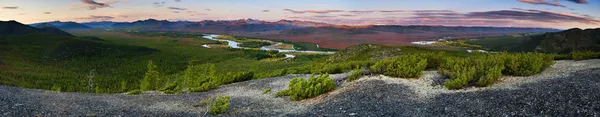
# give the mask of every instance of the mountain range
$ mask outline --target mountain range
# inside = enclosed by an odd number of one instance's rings
[[[92,29],[92,28],[86,25],[81,24],[76,22],[65,22],[57,21],[53,21],[51,22],[44,22],[32,24],[28,24],[31,26],[41,28],[50,26],[55,27],[62,30],[81,30]]]
[[[69,36],[74,36],[62,30],[57,28],[52,25],[46,24],[40,24],[38,28],[30,26],[20,23],[16,21],[0,21],[0,35],[19,35],[37,33],[45,33],[58,35]]]
[[[111,21],[78,23],[72,22],[45,22],[63,30],[86,29],[92,28],[105,29],[130,30],[145,31],[174,31],[185,32],[226,34],[240,36],[253,37],[271,39],[279,39],[298,42],[308,42],[317,44],[322,47],[333,48],[344,48],[353,45],[364,43],[391,45],[408,45],[414,41],[435,40],[443,38],[469,38],[491,36],[498,36],[522,33],[533,33],[556,32],[561,31],[557,29],[541,28],[498,27],[471,27],[449,26],[415,26],[393,25],[369,25],[359,26],[337,25],[310,21],[290,20],[268,21],[253,19],[225,20],[182,21],[172,21],[164,20],[148,19],[131,22],[109,22]],[[44,23],[30,24],[33,26],[39,26]]]

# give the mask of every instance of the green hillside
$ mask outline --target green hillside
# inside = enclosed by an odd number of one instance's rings
[[[100,93],[112,93],[123,92],[139,88],[140,83],[145,74],[149,60],[153,60],[161,76],[167,79],[161,86],[165,85],[169,82],[175,82],[189,65],[198,65],[210,63],[215,65],[218,73],[223,74],[230,72],[254,72],[253,78],[262,78],[270,76],[280,68],[289,68],[302,65],[311,61],[277,61],[271,62],[261,61],[261,59],[273,57],[281,57],[281,54],[264,51],[231,49],[209,49],[197,46],[182,44],[174,40],[133,37],[124,36],[114,33],[94,33],[87,32],[75,34],[82,37],[71,37],[40,33],[20,35],[10,35],[0,36],[0,84],[24,87],[28,88],[49,89],[73,92],[87,92],[88,77],[93,76],[93,92]],[[213,41],[205,41],[205,39],[198,39],[199,43],[206,42],[210,43]]]

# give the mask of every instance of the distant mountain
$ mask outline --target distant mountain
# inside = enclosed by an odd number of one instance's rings
[[[38,26],[44,26],[40,28],[36,28],[26,25],[25,25],[16,21],[0,21],[0,35],[18,35],[36,33],[46,33],[59,35],[68,36],[74,36],[70,34],[54,27],[52,25],[46,24],[41,24]]]
[[[112,28],[112,24],[113,25],[117,23],[125,23],[123,22],[118,22],[106,21],[102,21],[100,22],[91,22],[79,23],[87,26],[88,26],[92,28],[100,28],[104,29],[108,28]]]
[[[600,28],[583,30],[578,28],[573,28],[575,29],[571,29],[559,32],[548,33],[541,35],[530,36],[531,39],[523,44],[520,49],[524,51],[532,51],[554,53],[568,53],[574,50],[583,50],[600,51]]]
[[[389,25],[373,25],[357,26],[337,25],[318,22],[294,20],[265,21],[253,19],[225,20],[182,21],[173,21],[150,19],[132,22],[118,23],[113,24],[111,28],[122,29],[131,29],[141,31],[177,31],[190,32],[213,33],[252,37],[258,37],[270,39],[280,39],[292,41],[307,42],[315,43],[327,48],[344,48],[353,45],[364,43],[392,45],[408,45],[412,41],[435,40],[443,38],[466,38],[507,35],[523,33],[537,33],[554,32],[561,31],[556,29],[538,28],[497,27],[471,27],[449,26],[411,26]]]
[[[30,26],[41,28],[46,27],[49,25],[51,25],[59,29],[64,30],[78,30],[87,29],[91,29],[91,27],[81,24],[74,22],[68,22],[55,21],[51,22],[44,22],[40,23],[30,24]]]

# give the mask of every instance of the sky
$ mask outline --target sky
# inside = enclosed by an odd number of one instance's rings
[[[176,21],[181,20],[195,21],[208,20],[232,20],[249,18],[270,21],[275,21],[283,19],[292,20],[302,20],[344,25],[433,25],[456,26],[484,26],[507,27],[535,27],[564,29],[573,28],[600,28],[600,0],[0,0],[0,21],[15,20],[26,24],[51,21],[73,21],[80,22],[103,21],[112,21],[127,22],[152,18],[155,19]]]

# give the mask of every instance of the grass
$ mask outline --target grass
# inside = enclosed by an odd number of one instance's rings
[[[591,59],[595,59],[600,58],[600,52],[586,51],[575,51],[571,52],[568,56],[573,60],[580,60]]]
[[[247,42],[243,42],[240,44],[238,45],[242,47],[253,48],[259,48],[263,46],[271,45],[271,43],[267,42],[260,42],[254,41],[251,41]]]
[[[224,113],[229,109],[230,105],[230,103],[229,102],[231,97],[230,96],[218,95],[209,98],[205,100],[203,100],[203,103],[209,106],[209,110],[208,113],[210,113],[212,115],[216,115]]]
[[[346,81],[353,81],[359,79],[362,75],[363,77],[363,71],[362,69],[358,69],[353,71],[352,71],[350,75],[349,75],[347,79],[346,77]]]
[[[318,47],[316,44],[305,42],[293,42],[285,40],[274,40],[272,41],[279,42],[293,45],[293,49],[298,50],[302,50],[319,51],[337,51],[337,49],[323,48]]]
[[[295,78],[291,80],[288,86],[288,89],[280,91],[275,95],[279,96],[289,96],[294,100],[301,100],[303,99],[315,97],[330,91],[334,90],[336,87],[335,81],[331,79],[330,79],[328,74],[323,74],[317,77],[313,76],[306,80],[302,78]]]
[[[267,93],[271,92],[272,88],[268,88],[264,90],[263,93],[264,94],[269,94]]]

